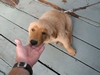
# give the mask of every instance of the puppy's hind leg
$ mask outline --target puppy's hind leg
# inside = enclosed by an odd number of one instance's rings
[[[72,23],[71,18],[67,15],[66,15],[65,28],[66,33],[70,41],[70,44],[72,44]]]
[[[76,52],[72,47],[69,41],[68,37],[65,38],[61,41],[63,44],[65,48],[71,56],[73,56],[77,53]]]
[[[66,35],[67,35],[70,43],[72,46],[72,32],[70,32],[66,31]]]

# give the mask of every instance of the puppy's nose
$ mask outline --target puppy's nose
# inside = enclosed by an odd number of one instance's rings
[[[30,42],[32,45],[36,45],[38,42],[34,40],[32,40]]]

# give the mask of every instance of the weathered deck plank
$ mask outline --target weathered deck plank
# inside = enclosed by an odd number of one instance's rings
[[[3,48],[3,46],[6,47],[6,43],[8,42],[4,41],[3,37],[0,36],[0,75],[8,74],[9,70],[10,72],[11,66],[8,65],[6,59],[3,59],[2,56],[4,50],[5,52],[5,48]],[[7,55],[10,56],[9,55],[6,51],[6,55]],[[3,57],[5,57],[4,54]],[[8,47],[8,49],[9,49],[9,48]],[[9,59],[10,59],[11,58],[9,58]],[[6,61],[6,62],[5,63],[5,61]]]
[[[46,56],[43,55],[40,57],[40,61],[41,60],[45,61],[43,62],[47,64],[58,71],[60,73],[62,74],[60,75],[67,75],[65,74],[72,75],[97,75],[95,74],[100,75],[100,73],[98,73],[92,69],[88,67],[82,63],[76,60],[69,56],[68,56],[65,54],[61,52],[56,50],[52,47],[49,45],[45,47],[47,48],[46,49],[44,53],[45,54],[49,54]]]
[[[16,6],[17,8],[28,13],[29,14],[30,14],[36,17],[39,17],[44,13],[49,10],[54,9],[48,6],[46,6],[37,2],[34,0],[26,0],[28,1],[21,0],[18,6]],[[23,5],[28,4],[25,6]],[[41,7],[42,7],[42,8],[41,9]]]
[[[5,75],[6,74],[7,75],[9,72],[11,68],[10,66],[9,68],[9,64],[8,66],[4,61],[0,59],[0,75]]]
[[[90,68],[78,61],[74,61],[76,60],[71,57],[59,51],[55,48],[51,47],[53,46],[47,45],[46,44],[46,49],[42,55],[40,59],[41,60],[48,65],[57,71],[62,75],[67,75],[65,74],[74,75],[72,74],[77,75],[85,75],[83,74],[88,75],[92,74],[95,75],[100,75],[100,73],[97,72]],[[22,40],[24,44],[25,43],[26,45],[27,41],[27,39],[26,41],[28,34],[27,36],[27,32],[21,29],[12,23],[11,23],[8,21],[1,17],[0,18],[0,22],[3,22],[1,23],[0,24],[1,28],[0,29],[0,33],[7,37],[8,38],[12,41],[14,41],[15,38],[18,38]],[[9,24],[9,28],[8,26]],[[16,35],[17,34],[19,35]],[[7,49],[8,51],[8,48]],[[49,54],[51,55],[48,55]]]

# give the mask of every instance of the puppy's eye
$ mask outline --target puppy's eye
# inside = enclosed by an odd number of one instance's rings
[[[42,32],[43,35],[46,35],[46,32]]]
[[[30,29],[33,31],[35,31],[35,29]]]

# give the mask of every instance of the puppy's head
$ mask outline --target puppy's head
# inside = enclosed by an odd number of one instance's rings
[[[57,38],[57,31],[56,30],[52,30],[51,28],[45,26],[39,25],[36,23],[32,23],[29,27],[28,32],[29,30],[29,40],[30,44],[37,46],[41,45],[43,43],[48,42],[49,43],[52,37],[53,38]]]

